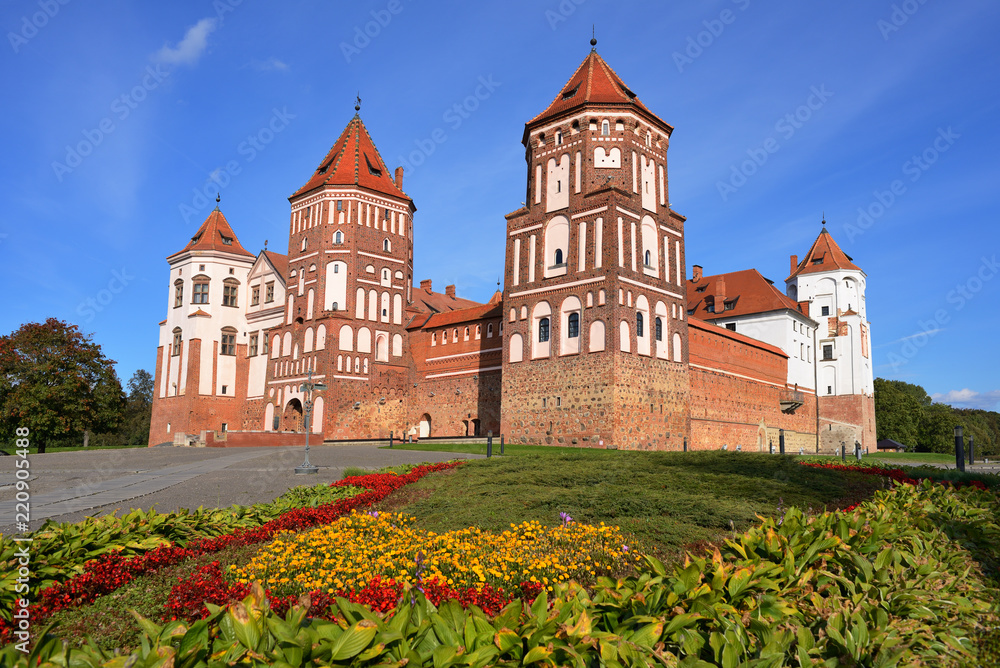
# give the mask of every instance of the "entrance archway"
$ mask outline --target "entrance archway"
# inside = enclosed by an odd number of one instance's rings
[[[285,407],[282,417],[281,430],[284,431],[298,432],[303,431],[304,427],[303,420],[303,408],[301,402],[296,398],[292,398]]]
[[[429,414],[425,414],[420,418],[419,425],[419,438],[425,438],[430,437],[431,433],[431,418]]]

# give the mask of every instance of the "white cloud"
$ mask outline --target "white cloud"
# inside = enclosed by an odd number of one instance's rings
[[[206,18],[199,21],[195,25],[188,29],[184,37],[175,48],[166,43],[154,57],[155,61],[173,65],[179,64],[194,65],[208,47],[207,37],[217,28],[218,22],[216,18]]]
[[[261,72],[280,71],[286,71],[290,68],[286,63],[274,57],[271,57],[264,61],[253,60],[247,65]]]
[[[974,408],[986,410],[997,410],[1000,399],[1000,390],[997,390],[981,393],[966,388],[961,390],[952,390],[943,394],[939,393],[933,394],[931,398],[936,402],[949,404],[961,408]]]

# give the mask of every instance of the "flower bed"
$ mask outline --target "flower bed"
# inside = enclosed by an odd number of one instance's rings
[[[231,569],[235,581],[248,585],[255,580],[279,595],[307,591],[349,591],[366,586],[373,578],[416,587],[429,578],[451,587],[479,589],[487,585],[500,590],[514,590],[523,582],[539,583],[550,590],[552,584],[572,579],[582,582],[594,582],[596,577],[621,574],[639,563],[639,558],[629,549],[619,527],[589,525],[568,521],[550,529],[530,520],[496,535],[474,527],[438,534],[414,528],[414,518],[398,513],[354,513],[326,526],[298,534],[277,537],[244,567]]]
[[[461,462],[418,466],[406,474],[372,474],[350,477],[334,483],[330,487],[362,488],[368,491],[330,503],[314,507],[295,508],[282,513],[276,518],[254,528],[242,528],[228,534],[195,540],[184,546],[167,543],[139,555],[127,556],[118,550],[106,553],[84,565],[82,573],[62,582],[57,582],[42,589],[30,608],[32,623],[38,628],[53,612],[91,602],[98,597],[111,592],[144,574],[195,556],[214,553],[231,546],[255,544],[268,540],[279,533],[309,528],[330,522],[356,509],[366,507],[383,499],[398,488],[418,480],[429,473],[457,467]],[[11,640],[13,628],[9,621],[0,618],[0,641],[5,642]]]
[[[972,487],[983,490],[989,489],[984,483],[978,480],[965,481],[953,483],[946,480],[934,480],[933,476],[914,477],[913,473],[904,469],[875,465],[870,465],[800,462],[801,465],[816,468],[820,468],[845,472],[860,473],[868,475],[875,475],[887,478],[901,484],[919,485],[922,479],[929,479],[933,482],[947,486],[954,486],[955,488]]]
[[[145,638],[131,660],[90,646],[73,651],[75,666],[180,665],[192,667],[241,664],[301,666],[401,665],[416,666],[613,665],[700,665],[717,666],[838,665],[861,666],[936,665],[999,665],[989,643],[995,642],[997,585],[996,566],[1000,557],[1000,502],[997,495],[974,488],[954,489],[924,481],[921,485],[894,485],[852,513],[830,512],[812,516],[790,507],[781,520],[771,518],[704,555],[690,555],[684,564],[668,569],[652,558],[640,575],[616,581],[602,577],[590,592],[572,583],[555,585],[552,593],[543,590],[530,606],[515,600],[494,615],[450,601],[434,606],[417,593],[413,604],[405,597],[394,611],[381,615],[343,598],[335,600],[336,621],[309,619],[311,599],[270,603],[260,586],[253,586],[244,601],[221,608],[209,605],[207,617],[192,624],[179,619],[162,626],[143,619]],[[0,664],[22,666],[65,662],[66,651],[57,637],[42,638],[32,656],[23,656],[10,646],[0,652]]]

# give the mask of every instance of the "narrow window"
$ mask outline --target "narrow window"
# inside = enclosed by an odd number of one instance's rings
[[[563,136],[561,131],[557,131],[556,134],[555,139],[555,143],[560,146],[563,142]]]
[[[563,264],[563,253],[562,249],[556,249],[554,255],[554,264],[557,266]]]
[[[251,305],[255,306],[259,305],[260,301],[260,290],[259,286],[252,287],[252,296]]]
[[[383,251],[387,252],[391,252],[391,247],[389,239],[384,239],[383,244]]]
[[[250,336],[249,345],[248,356],[252,357],[257,356],[258,352],[259,342],[259,336],[256,332]]]
[[[602,136],[610,136],[610,125],[608,120],[603,120],[601,127],[601,132]]]
[[[173,332],[172,356],[178,356],[181,354],[182,342],[182,333],[180,328],[175,328]]]
[[[545,342],[549,341],[550,333],[549,331],[550,327],[550,323],[549,318],[543,318],[539,320],[538,329],[538,338],[539,342]]]
[[[568,321],[567,334],[568,338],[579,338],[579,313],[571,313],[568,317]]]
[[[645,251],[645,255],[644,262],[645,266],[650,267],[651,265],[651,251],[647,250]]]
[[[335,233],[334,238],[334,244],[342,244],[343,242],[343,233],[339,231]]]
[[[193,293],[193,304],[208,304],[208,300],[209,284],[207,280],[194,282]]]
[[[236,283],[234,279],[228,279],[228,277],[224,283],[223,292],[223,306],[232,307],[238,306],[238,283]]]
[[[303,237],[301,245],[301,251],[303,251],[304,252],[307,248],[307,239]]]
[[[659,342],[662,341],[662,319],[658,316],[655,320],[655,340]]]
[[[834,359],[833,354],[833,345],[823,345],[823,355],[822,359],[825,361]]]
[[[226,332],[224,331],[221,338],[220,354],[230,356],[235,355],[235,343],[236,335],[235,331],[231,332]]]
[[[175,283],[175,291],[174,306],[175,308],[183,306],[183,281],[179,279]]]
[[[643,314],[639,311],[636,315],[636,333],[637,337],[644,337],[644,321]]]
[[[337,200],[336,203],[336,210],[338,211],[342,211],[342,200]]]
[[[274,282],[270,282],[266,284],[265,295],[265,303],[269,303],[274,301]]]

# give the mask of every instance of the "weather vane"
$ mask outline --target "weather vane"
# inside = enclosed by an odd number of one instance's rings
[[[360,112],[361,103],[362,101],[360,97],[360,93],[358,90],[358,93],[356,97],[356,103],[355,108],[356,112]]]

